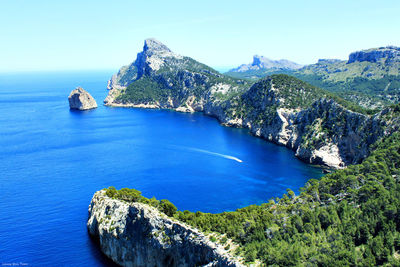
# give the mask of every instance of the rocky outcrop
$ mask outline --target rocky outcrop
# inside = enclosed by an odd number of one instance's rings
[[[253,57],[253,62],[249,64],[243,64],[236,68],[229,70],[229,72],[244,72],[254,70],[280,69],[289,70],[294,70],[299,69],[303,66],[294,62],[285,59],[277,60],[272,60],[263,56],[255,55]]]
[[[235,261],[233,257],[226,252],[223,247],[211,241],[199,231],[185,224],[170,218],[153,207],[142,203],[129,203],[119,200],[109,198],[103,190],[95,193],[89,207],[89,218],[87,224],[89,234],[98,239],[102,252],[116,263],[123,266],[195,266],[243,266]]]
[[[97,104],[94,98],[86,91],[82,88],[78,86],[75,90],[71,91],[71,92],[68,98],[69,102],[70,109],[83,110],[87,110],[97,108]]]
[[[377,62],[383,59],[383,60],[392,61],[400,61],[400,47],[388,46],[387,47],[383,47],[354,52],[349,55],[349,59],[347,63],[349,64],[355,62],[361,62],[365,61],[372,62]]]

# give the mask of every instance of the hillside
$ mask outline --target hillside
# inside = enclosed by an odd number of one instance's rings
[[[182,212],[176,212],[175,217],[204,231],[212,231],[224,234],[240,245],[237,253],[245,257],[246,262],[258,260],[267,265],[292,266],[377,266],[386,265],[399,266],[400,238],[399,202],[400,196],[399,178],[400,174],[400,135],[397,133],[378,144],[374,152],[359,165],[355,165],[325,176],[320,181],[310,180],[301,192],[300,196],[295,196],[291,190],[281,198],[277,198],[259,206],[253,205],[236,211],[217,214]]]
[[[203,111],[205,103],[213,99],[225,99],[248,88],[249,82],[233,78],[223,75],[211,68],[190,58],[173,53],[170,49],[160,42],[154,39],[147,39],[144,44],[143,51],[137,54],[137,58],[131,65],[122,67],[117,74],[112,77],[108,84],[109,94],[105,101],[105,105],[124,106],[143,106],[157,108],[173,108],[182,111]]]
[[[280,69],[276,70],[266,69],[250,70],[243,72],[229,72],[228,75],[239,78],[255,80],[274,73],[284,73],[292,75],[311,84],[325,89],[332,92],[338,93],[346,99],[372,109],[379,108],[399,102],[400,98],[400,48],[391,46],[385,47],[375,48],[351,53],[347,61],[331,59],[320,59],[318,63],[309,65],[297,70],[284,70]]]

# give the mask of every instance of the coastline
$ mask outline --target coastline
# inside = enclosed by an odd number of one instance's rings
[[[241,126],[244,124],[234,123],[225,123],[221,121],[217,115],[210,113],[206,113],[204,110],[200,111],[192,111],[188,109],[170,108],[162,107],[158,104],[134,104],[112,103],[105,103],[104,106],[115,108],[131,108],[161,110],[166,110],[183,113],[198,113],[203,115],[209,117],[213,118],[217,120],[220,126],[242,129],[246,129],[250,135],[254,137],[259,138],[270,143],[283,147],[285,147],[295,153],[295,157],[306,164],[316,167],[321,169],[324,174],[330,173],[336,170],[343,169],[347,167],[333,166],[318,164],[307,162],[305,158],[303,158],[296,154],[296,150],[294,148],[282,143],[277,142],[273,139],[269,139],[264,137],[265,136],[260,135],[258,131],[252,131],[247,125]]]

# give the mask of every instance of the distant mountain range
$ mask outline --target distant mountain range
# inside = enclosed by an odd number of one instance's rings
[[[359,51],[351,53],[348,60],[328,59],[321,59],[315,64],[307,65],[300,68],[277,68],[268,66],[256,68],[242,68],[243,65],[224,74],[234,77],[253,80],[257,80],[271,74],[285,73],[294,76],[311,84],[339,94],[346,99],[354,102],[369,108],[377,108],[399,102],[400,98],[400,47],[388,46]]]
[[[243,64],[236,68],[230,70],[227,72],[243,72],[259,70],[266,70],[270,69],[281,70],[294,70],[299,69],[303,66],[294,62],[285,59],[277,60],[272,60],[263,56],[255,55],[253,57],[253,62],[249,64]]]

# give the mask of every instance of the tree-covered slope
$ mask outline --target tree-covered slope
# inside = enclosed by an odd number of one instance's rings
[[[217,214],[193,213],[185,211],[177,213],[176,217],[205,231],[214,231],[224,234],[233,239],[241,245],[239,250],[249,262],[258,259],[269,265],[276,264],[282,266],[296,265],[323,266],[374,266],[389,263],[393,265],[400,264],[398,253],[400,249],[400,135],[396,133],[378,144],[376,149],[362,164],[351,166],[344,170],[340,170],[325,176],[320,181],[310,180],[297,198],[290,189],[281,199],[272,200],[268,203],[258,206],[250,206],[236,211]]]
[[[215,214],[185,211],[178,211],[170,202],[144,198],[133,190],[134,200],[152,205],[172,216],[205,232],[217,232],[223,236],[218,241],[224,243],[228,237],[240,246],[235,252],[244,257],[246,262],[259,261],[264,264],[275,266],[378,266],[385,265],[398,266],[400,262],[399,258],[400,241],[400,133],[396,133],[376,144],[374,151],[360,165],[354,165],[327,175],[320,180],[310,180],[297,197],[289,188],[283,198],[277,198],[261,205],[253,205],[231,212]],[[130,201],[130,190],[120,191],[111,188],[107,192],[108,196]],[[393,111],[392,116],[399,116],[399,111]]]

